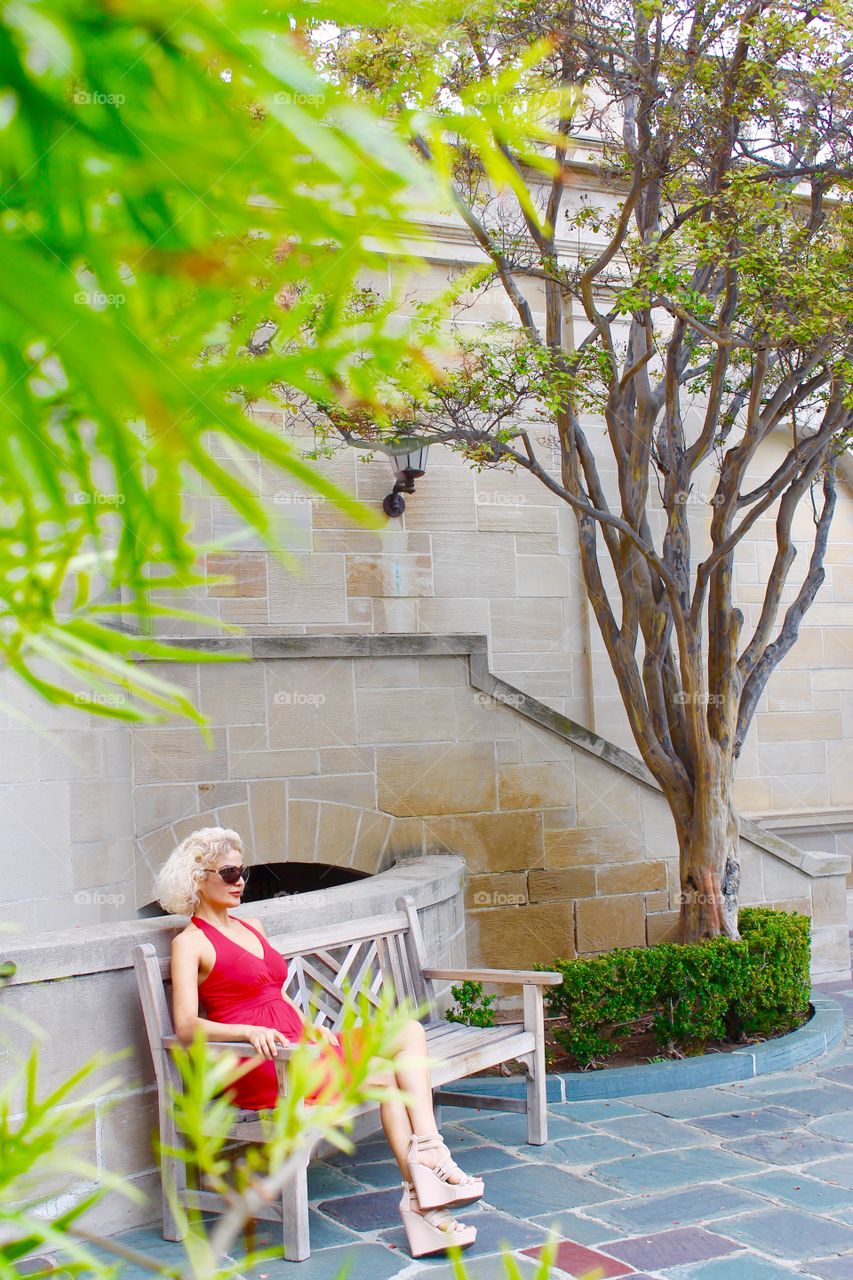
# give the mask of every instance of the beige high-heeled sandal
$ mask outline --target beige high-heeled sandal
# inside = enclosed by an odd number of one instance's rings
[[[419,1212],[413,1207],[413,1200],[417,1201],[421,1208],[412,1182],[402,1181],[403,1193],[399,1208],[411,1256],[416,1258],[442,1252],[452,1247],[464,1248],[474,1243],[477,1233],[476,1227],[467,1226],[455,1219],[444,1209],[440,1208]]]
[[[481,1197],[484,1193],[484,1185],[481,1179],[465,1174],[455,1163],[439,1134],[421,1136],[413,1134],[410,1140],[407,1161],[411,1179],[416,1190],[420,1206],[424,1209],[432,1209],[456,1203],[468,1203]],[[438,1160],[434,1167],[419,1162],[419,1152],[439,1148],[445,1151],[446,1155]],[[461,1176],[459,1182],[450,1182],[449,1177],[454,1174]]]

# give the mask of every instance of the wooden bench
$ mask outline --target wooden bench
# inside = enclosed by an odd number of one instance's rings
[[[454,1105],[527,1112],[528,1143],[541,1145],[547,1141],[546,1082],[542,987],[562,981],[558,973],[479,969],[465,970],[431,968],[427,964],[422,933],[412,897],[398,898],[396,913],[337,924],[299,934],[269,938],[287,959],[289,972],[284,991],[315,1024],[337,1029],[343,1011],[345,983],[376,1005],[382,985],[390,983],[396,999],[409,997],[417,1006],[428,1005],[430,1013],[424,1017],[436,1107]],[[152,943],[133,948],[134,963],[158,1087],[160,1142],[164,1150],[182,1144],[168,1104],[168,1085],[180,1092],[182,1082],[171,1050],[180,1043],[175,1033],[166,987],[170,980],[170,958],[159,958]],[[523,986],[523,1021],[477,1029],[449,1022],[436,1012],[434,982],[469,980]],[[311,1152],[307,1152],[298,1173],[282,1195],[281,1204],[265,1209],[260,1216],[282,1222],[285,1259],[299,1261],[309,1257],[307,1169]],[[165,1180],[170,1178],[180,1204],[214,1212],[225,1209],[225,1200],[216,1192],[188,1187],[184,1161],[162,1154],[164,1240],[179,1240],[181,1234],[165,1193]],[[441,1086],[516,1058],[527,1068],[526,1096],[522,1098],[462,1093]],[[238,1110],[228,1140],[258,1143],[263,1138],[262,1125],[255,1111]],[[254,1057],[247,1042],[207,1041],[212,1051],[236,1050],[243,1057]],[[288,1051],[277,1054],[276,1065],[284,1089]],[[377,1103],[367,1102],[355,1114],[360,1115],[377,1109]],[[313,1154],[326,1151],[324,1143]]]

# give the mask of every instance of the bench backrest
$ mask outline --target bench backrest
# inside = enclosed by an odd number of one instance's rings
[[[351,996],[361,992],[373,1006],[378,1006],[381,990],[389,984],[396,999],[407,998],[431,1011],[427,1017],[435,1018],[433,985],[422,973],[427,963],[421,929],[412,898],[408,896],[396,900],[397,912],[330,925],[295,934],[269,936],[269,941],[288,961],[288,977],[283,990],[315,1024],[337,1029],[342,1017],[347,985]],[[159,1083],[174,1079],[164,1059],[163,1037],[175,1034],[172,1013],[166,989],[170,984],[170,957],[158,957],[151,943],[134,947],[133,956],[147,1033]]]

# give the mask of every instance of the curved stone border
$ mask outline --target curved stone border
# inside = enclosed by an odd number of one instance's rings
[[[621,1068],[610,1068],[588,1073],[551,1073],[548,1077],[547,1098],[553,1103],[622,1098],[645,1094],[669,1092],[735,1082],[781,1071],[814,1060],[836,1045],[844,1035],[844,1015],[839,1003],[827,996],[814,994],[811,999],[812,1016],[806,1024],[792,1032],[762,1043],[727,1053],[707,1054],[676,1061]],[[517,1097],[524,1097],[524,1079],[496,1079],[492,1077],[473,1077],[453,1084],[453,1091]]]

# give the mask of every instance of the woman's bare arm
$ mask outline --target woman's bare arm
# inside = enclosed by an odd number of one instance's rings
[[[200,953],[196,940],[187,934],[179,934],[173,939],[171,949],[172,1004],[175,1033],[184,1045],[191,1043],[198,1028],[202,1028],[207,1038],[220,1039],[246,1040],[246,1024],[233,1024],[217,1022],[199,1016],[198,988]]]

